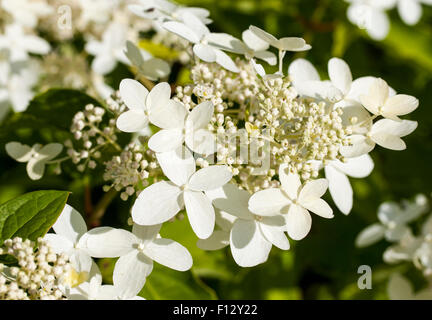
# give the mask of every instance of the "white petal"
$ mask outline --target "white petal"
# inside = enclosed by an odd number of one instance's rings
[[[412,96],[401,94],[399,94],[392,97],[388,98],[383,108],[383,116],[391,118],[394,115],[398,116],[399,115],[405,115],[412,112],[418,107],[419,103],[418,99]]]
[[[267,50],[269,48],[269,44],[268,42],[263,40],[252,32],[250,29],[246,30],[242,33],[242,39],[247,46],[255,52]]]
[[[252,267],[265,262],[267,259],[272,246],[272,244],[265,239],[260,231],[256,222],[252,220],[250,221],[240,219],[235,222],[230,234],[230,247],[234,259],[239,266],[246,267]]]
[[[40,149],[37,152],[37,156],[38,160],[43,160],[47,161],[52,159],[59,155],[63,149],[63,145],[58,143],[51,143],[44,146]]]
[[[346,162],[342,162],[337,160],[331,162],[331,166],[332,166],[351,177],[358,178],[363,178],[367,176],[373,171],[374,165],[372,158],[367,154],[361,156],[353,158],[348,158]]]
[[[218,49],[215,49],[216,57],[216,63],[228,70],[235,73],[239,72],[239,70],[235,63],[234,62],[227,54],[222,51]]]
[[[182,144],[184,140],[183,133],[181,129],[162,129],[156,133],[149,139],[148,143],[148,147],[152,150],[156,152],[163,152],[172,151],[178,149]]]
[[[118,296],[124,299],[130,298],[136,296],[142,289],[146,281],[146,277],[151,273],[153,266],[153,261],[137,250],[133,250],[127,254],[120,257],[116,262],[113,273],[113,283],[116,289]]]
[[[386,12],[376,9],[377,10],[372,10],[370,15],[368,18],[368,22],[366,26],[368,34],[369,34],[371,38],[378,41],[382,40],[387,36],[390,29],[390,22]]]
[[[276,216],[272,217],[263,217],[260,223],[258,223],[260,229],[265,238],[274,245],[282,250],[289,250],[290,246],[289,242],[284,232],[286,228],[285,225],[285,219],[281,216]]]
[[[109,258],[118,257],[126,254],[133,250],[133,246],[137,241],[137,237],[130,232],[122,229],[117,229],[109,227],[98,227],[87,232],[86,237],[86,245],[88,253],[93,257],[102,258]]]
[[[45,54],[49,53],[49,52],[51,48],[48,42],[45,40],[36,36],[30,36],[25,36],[25,40],[23,42],[25,49],[30,52],[37,54],[45,55]]]
[[[199,39],[201,39],[210,33],[210,32],[206,25],[196,16],[191,12],[189,11],[185,11],[182,15],[182,19],[187,27],[188,27],[197,35]]]
[[[281,189],[270,188],[255,193],[250,197],[248,205],[249,210],[254,213],[258,215],[265,216],[271,216],[276,215],[280,213],[286,212],[291,202],[290,201]]]
[[[279,168],[279,179],[281,183],[283,189],[291,200],[297,199],[299,191],[300,191],[301,183],[299,175],[288,171],[288,165],[284,164],[281,164]]]
[[[145,243],[149,241],[151,241],[156,238],[160,230],[162,225],[160,224],[148,226],[144,226],[134,223],[133,225],[132,232],[135,236],[143,242]]]
[[[181,146],[175,150],[156,154],[157,159],[164,174],[174,183],[179,186],[185,185],[189,180],[192,175],[195,171],[195,161],[190,151],[185,148],[186,147]]]
[[[152,259],[157,262],[172,269],[180,271],[185,271],[191,268],[193,263],[192,257],[187,249],[183,246],[173,240],[160,238],[161,239],[155,239],[146,246],[143,252]]]
[[[148,124],[148,120],[147,116],[143,112],[132,110],[122,113],[117,119],[116,124],[117,128],[121,131],[130,133],[139,132],[146,128]]]
[[[340,211],[346,215],[351,211],[353,203],[353,191],[351,186],[349,180],[345,174],[330,165],[325,167],[325,175],[329,182],[329,190],[333,200],[336,205]]]
[[[295,89],[298,91],[299,95],[312,98],[319,100],[336,101],[334,102],[341,100],[343,97],[343,93],[337,88],[329,81],[325,81],[307,80],[309,81],[298,82],[294,83]]]
[[[87,227],[85,222],[81,214],[72,207],[70,205],[66,204],[62,212],[59,217],[55,223],[52,227],[57,234],[63,236],[73,243],[76,244],[81,236],[87,232]]]
[[[311,80],[320,81],[320,77],[317,71],[313,65],[309,61],[305,59],[300,58],[295,60],[290,64],[290,65],[288,69],[288,73],[294,83],[307,81]]]
[[[273,52],[267,51],[257,51],[259,52],[255,52],[254,56],[257,58],[262,60],[266,62],[270,65],[276,65],[277,61],[277,57],[276,56]]]
[[[183,207],[182,194],[182,190],[172,182],[162,181],[151,185],[143,190],[139,195],[132,208],[132,217],[134,222],[140,225],[154,225],[162,223],[174,217]]]
[[[14,159],[19,162],[26,162],[30,160],[32,156],[32,149],[30,146],[22,144],[18,142],[10,142],[6,144],[5,148],[8,155]]]
[[[216,60],[216,55],[215,50],[211,46],[199,43],[200,44],[195,44],[193,47],[193,51],[195,55],[199,57],[202,60],[206,62],[215,62]]]
[[[226,51],[233,52],[239,54],[243,54],[245,53],[247,49],[243,43],[241,41],[234,37],[228,34],[224,33],[211,33],[207,35],[206,34],[205,40],[212,46]]]
[[[375,145],[374,141],[373,141],[365,136],[361,135],[353,135],[349,137],[352,144],[352,145],[345,146],[341,146],[340,151],[340,153],[344,156],[349,158],[354,157],[358,157],[364,154],[368,153],[374,149]]]
[[[374,135],[377,133],[386,133],[392,135],[398,136],[399,137],[403,137],[411,133],[417,128],[418,124],[416,121],[405,120],[399,121],[395,121],[388,119],[382,119],[374,123],[370,134]]]
[[[351,86],[352,80],[352,75],[350,69],[348,65],[344,60],[337,58],[331,58],[328,63],[328,70],[330,79],[334,85],[346,95],[349,91]]]
[[[393,273],[390,277],[387,288],[387,292],[390,300],[403,300],[412,299],[413,297],[413,288],[410,282],[398,273]]]
[[[252,219],[253,217],[252,213],[248,210],[248,203],[251,196],[249,192],[241,189],[232,183],[229,183],[218,189],[206,191],[206,195],[212,200],[214,206],[219,209],[231,215],[245,219]]]
[[[319,198],[324,195],[328,187],[328,181],[325,179],[318,179],[316,180],[311,180],[306,182],[301,190],[298,198],[299,202],[301,202],[307,199],[312,197],[315,198]]]
[[[312,197],[304,199],[301,203],[303,207],[316,214],[324,218],[332,218],[334,217],[332,208],[327,204],[327,202],[320,198],[315,198]]]
[[[200,40],[199,36],[190,28],[184,24],[179,22],[174,21],[170,21],[162,24],[163,28],[164,28],[169,31],[176,34],[181,37],[193,43],[198,43]]]
[[[187,111],[185,106],[180,102],[172,100],[160,100],[156,100],[153,96],[152,101],[156,103],[149,105],[149,118],[152,123],[157,126],[161,128],[167,129],[178,128],[183,128],[187,115]]]
[[[380,114],[379,109],[380,107],[384,106],[385,103],[389,95],[389,87],[387,83],[383,80],[379,78],[374,80],[371,85],[366,95],[360,96],[360,100],[363,105],[367,110],[373,114],[378,115]]]
[[[111,72],[115,67],[117,63],[116,59],[111,55],[107,54],[103,54],[95,57],[92,63],[92,70],[98,74],[103,75],[105,75]]]
[[[405,23],[406,24],[411,26],[417,24],[421,17],[422,13],[422,9],[421,5],[418,1],[414,0],[399,0],[398,2],[398,6],[397,6],[399,14],[401,18]]]
[[[205,194],[201,192],[186,190],[184,193],[184,201],[189,221],[192,228],[197,236],[201,239],[205,239],[209,237],[212,233],[214,229],[215,223],[215,214],[214,209],[209,198]]]
[[[209,238],[205,239],[200,239],[197,241],[197,245],[200,249],[204,250],[209,251],[219,250],[229,245],[229,241],[230,233],[226,231],[222,230],[215,230]]]
[[[36,158],[31,158],[33,159],[30,159],[26,166],[26,170],[28,175],[30,179],[34,180],[38,180],[42,178],[44,174],[45,170],[45,163],[44,161],[40,161]]]
[[[187,147],[191,149],[195,153],[206,156],[213,154],[217,151],[216,136],[211,132],[206,129],[200,129],[196,130],[186,130],[185,142]]]
[[[369,226],[360,232],[356,238],[355,242],[356,246],[360,248],[369,246],[379,241],[384,238],[384,234],[385,230],[383,226],[378,223],[376,223]]]
[[[279,43],[278,39],[269,33],[255,26],[251,25],[249,28],[249,30],[253,32],[256,36],[260,38],[264,41],[275,47],[278,47]]]
[[[296,240],[300,240],[304,238],[309,232],[311,228],[312,222],[311,216],[307,210],[302,207],[298,205],[292,204],[289,209],[288,213],[286,216],[287,230],[288,234],[292,239]]]
[[[186,121],[187,123],[186,125],[190,127],[194,130],[201,129],[206,129],[212,117],[214,112],[214,108],[213,103],[209,101],[206,101],[201,103],[195,107],[193,109],[188,116]]]
[[[44,240],[48,242],[48,243],[55,253],[59,254],[62,253],[66,253],[70,250],[73,249],[74,243],[70,241],[70,240],[63,236],[52,233],[47,233],[43,238]]]
[[[69,259],[72,266],[76,272],[81,273],[89,274],[91,271],[93,263],[93,261],[88,253],[82,250],[77,249],[69,252],[68,253]]]
[[[146,106],[145,102],[149,92],[141,83],[135,80],[129,79],[125,79],[120,82],[119,92],[120,90],[120,95],[122,99],[128,108],[132,110],[142,111],[146,110]]]
[[[228,166],[222,165],[213,165],[201,169],[194,173],[191,177],[188,184],[189,188],[196,191],[204,191],[213,190],[221,187],[228,183],[232,177],[232,173]]]

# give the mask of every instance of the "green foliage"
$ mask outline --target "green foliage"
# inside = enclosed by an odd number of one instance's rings
[[[58,218],[65,205],[69,195],[69,191],[62,191],[48,190],[46,191],[37,191],[29,193],[23,195],[8,201],[0,206],[0,242],[15,237],[20,237],[26,239],[34,240],[45,235]]]
[[[66,139],[71,137],[70,128],[73,116],[79,111],[84,109],[85,105],[92,104],[102,106],[99,102],[81,91],[68,89],[51,89],[36,96],[30,103],[29,107],[25,112],[13,114],[5,120],[0,129],[0,142],[3,146],[6,142],[17,140],[27,144],[37,143],[62,142]]]

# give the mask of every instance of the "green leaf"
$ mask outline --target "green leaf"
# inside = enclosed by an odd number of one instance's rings
[[[25,112],[13,114],[3,123],[0,129],[0,141],[2,144],[15,140],[19,137],[21,142],[27,143],[40,142],[38,143],[63,141],[71,136],[70,128],[73,116],[79,111],[84,109],[87,104],[92,104],[102,106],[98,101],[78,90],[64,89],[51,89],[41,94],[36,96],[30,103],[28,108]]]
[[[8,201],[0,206],[0,242],[18,236],[27,239],[34,240],[45,235],[58,218],[64,207],[70,193],[67,191],[43,190],[45,191],[37,191],[28,193]]]

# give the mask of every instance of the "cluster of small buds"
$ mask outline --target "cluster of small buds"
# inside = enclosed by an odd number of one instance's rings
[[[131,196],[135,194],[138,195],[141,190],[142,190],[150,184],[149,180],[156,182],[161,175],[161,171],[157,162],[154,152],[149,149],[144,151],[143,148],[140,144],[133,142],[127,146],[123,152],[119,155],[114,156],[111,160],[105,163],[105,171],[103,176],[105,181],[110,181],[111,185],[104,185],[104,191],[106,192],[113,188],[118,191],[124,190],[120,195],[121,199],[125,201]]]
[[[35,250],[35,243],[29,240],[17,237],[5,240],[3,244],[0,248],[0,255],[9,255],[14,257],[17,261],[16,266],[8,267],[0,263],[0,300],[60,300],[65,299],[62,290],[64,277],[69,271],[70,267],[68,257],[64,254],[57,255],[48,244],[41,237],[37,241],[37,246]]]
[[[208,159],[198,159],[197,164],[202,167],[213,161],[230,166],[240,186],[252,192],[277,186],[276,172],[279,164],[288,163],[290,171],[297,173],[305,180],[317,177],[319,168],[313,164],[316,160],[324,163],[337,159],[345,161],[339,153],[340,147],[349,143],[347,136],[351,133],[349,128],[344,128],[341,116],[343,111],[326,102],[316,102],[299,98],[288,77],[260,79],[249,62],[237,59],[236,63],[240,71],[237,75],[215,64],[199,63],[192,68],[192,77],[194,84],[184,87],[178,87],[175,98],[191,109],[200,101],[211,101],[216,108],[209,129],[217,135],[217,152],[210,162]],[[247,151],[242,151],[242,146]]]
[[[71,131],[73,134],[75,139],[75,143],[70,140],[65,141],[64,145],[68,148],[67,153],[69,157],[71,157],[73,163],[77,165],[78,171],[83,172],[87,167],[91,169],[96,168],[98,159],[101,158],[101,149],[110,145],[119,151],[122,149],[116,144],[117,138],[116,118],[110,118],[107,124],[102,122],[103,118],[106,113],[104,108],[89,104],[85,106],[85,110],[76,113],[72,120]],[[114,100],[110,100],[111,104],[108,105],[119,109],[120,107],[115,102]]]

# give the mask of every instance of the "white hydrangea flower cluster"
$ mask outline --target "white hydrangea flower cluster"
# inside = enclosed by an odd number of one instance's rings
[[[398,13],[403,22],[407,25],[412,26],[417,24],[420,20],[423,12],[422,5],[432,5],[432,0],[343,0],[350,4],[347,10],[347,16],[349,20],[360,28],[365,29],[371,38],[378,41],[385,39],[390,31],[390,20],[386,12],[396,8],[397,8]]]
[[[69,257],[64,254],[57,254],[49,244],[41,238],[37,240],[37,246],[35,250],[35,243],[27,239],[25,240],[19,237],[5,240],[3,244],[0,248],[0,255],[13,256],[17,261],[17,266],[13,266],[9,267],[0,263],[0,300],[56,300],[65,299],[63,292],[63,287],[66,276],[70,270]]]
[[[322,198],[328,188],[337,207],[346,215],[352,210],[353,192],[348,177],[360,178],[369,175],[374,167],[369,154],[377,145],[394,150],[402,150],[407,147],[401,138],[415,130],[417,122],[398,118],[415,110],[419,101],[411,96],[396,93],[383,79],[365,76],[354,81],[348,64],[340,58],[331,58],[328,64],[329,80],[322,80],[313,65],[305,59],[296,59],[284,72],[284,58],[288,52],[300,52],[312,49],[303,39],[296,37],[277,38],[254,25],[243,32],[241,40],[224,33],[212,33],[207,26],[211,21],[206,9],[180,7],[166,0],[154,0],[149,3],[129,6],[128,10],[158,28],[181,38],[188,44],[184,51],[190,56],[191,85],[175,88],[175,96],[168,82],[152,83],[169,72],[160,60],[147,55],[133,43],[137,38],[128,36],[130,30],[124,24],[106,28],[100,36],[86,42],[86,50],[94,56],[92,68],[100,76],[109,73],[119,61],[130,64],[137,73],[136,79],[123,79],[117,92],[108,101],[109,116],[103,108],[90,105],[75,115],[71,129],[83,148],[75,150],[71,141],[66,142],[69,157],[83,170],[87,167],[94,168],[103,146],[112,145],[117,153],[106,165],[104,179],[112,182],[103,189],[123,190],[121,199],[138,196],[130,212],[136,230],[147,229],[171,220],[184,210],[202,248],[219,249],[229,244],[234,258],[239,265],[249,267],[265,262],[273,245],[285,250],[290,248],[286,234],[294,240],[301,240],[309,233],[312,223],[310,211],[324,218],[333,218],[333,210]],[[119,131],[134,134],[130,144],[123,148],[116,142]],[[277,65],[278,71],[270,75],[255,59],[263,61],[272,66]],[[134,243],[139,240],[119,230],[119,240]],[[131,252],[109,252],[107,257],[118,257]],[[147,237],[136,231],[133,235],[146,242]],[[148,139],[136,139],[137,135],[149,135]],[[106,126],[102,120],[105,114],[109,118]],[[325,178],[319,176],[324,168]],[[228,54],[238,54],[237,59]]]

